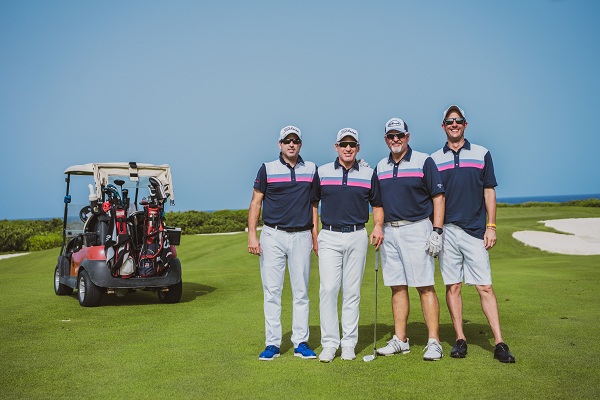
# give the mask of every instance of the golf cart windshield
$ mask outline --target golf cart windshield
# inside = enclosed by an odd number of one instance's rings
[[[150,176],[158,179],[163,186],[170,203],[174,206],[174,195],[170,169],[169,165],[159,165],[128,163],[89,163],[91,164],[75,165],[68,168],[64,172],[69,175],[70,182],[68,195],[69,199],[68,211],[66,217],[66,233],[68,237],[83,232],[84,208],[90,204],[90,199],[94,197],[100,201],[104,198],[103,189],[112,187],[113,193],[122,197],[124,190],[128,192],[129,199],[131,200],[128,212],[131,213],[142,209],[138,202],[150,195]]]
[[[171,205],[174,205],[175,197],[174,193],[170,168],[168,165],[141,164],[130,162],[132,163],[94,163],[71,166],[65,170],[65,174],[76,175],[92,175],[94,178],[96,196],[102,198],[102,189],[110,184],[114,184],[114,181],[118,179],[124,180],[129,191],[131,187],[141,190],[147,188],[149,177],[153,177],[159,180],[162,184],[169,198]],[[123,188],[126,187],[124,183]]]

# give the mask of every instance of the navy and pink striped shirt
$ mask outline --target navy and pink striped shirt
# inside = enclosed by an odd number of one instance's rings
[[[444,187],[439,173],[433,160],[427,154],[411,150],[410,145],[401,162],[395,163],[390,155],[379,162],[374,172],[376,178],[376,196],[381,198],[384,211],[384,222],[403,220],[415,222],[430,217],[433,212],[433,197],[444,192]]]
[[[449,148],[447,144],[441,149],[431,155],[436,164],[442,178],[446,192],[445,223],[451,223],[460,227],[473,237],[483,239],[485,234],[486,212],[484,197],[484,188],[492,188],[497,186],[491,154],[486,148],[469,142],[466,138],[463,147],[456,152]]]
[[[293,228],[304,227],[312,224],[312,212],[311,195],[313,191],[314,182],[317,166],[309,161],[305,161],[299,156],[298,162],[293,168],[283,160],[281,154],[277,160],[263,164],[259,170],[253,187],[264,194],[262,210],[262,218],[265,223],[277,226],[281,228]]]
[[[365,224],[369,218],[369,204],[376,206],[381,205],[374,201],[374,193],[372,187],[373,169],[365,166],[360,166],[356,161],[350,169],[344,168],[337,158],[334,162],[318,167],[317,180],[313,201],[321,201],[321,220],[324,225],[343,226]]]

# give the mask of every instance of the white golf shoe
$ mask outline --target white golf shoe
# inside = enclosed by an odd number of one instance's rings
[[[392,339],[387,343],[387,345],[383,347],[376,350],[378,355],[387,356],[391,356],[397,354],[405,354],[410,352],[409,341],[407,337],[406,342],[402,342],[395,334]]]
[[[342,347],[341,358],[343,360],[352,360],[356,359],[356,356],[353,347]]]
[[[430,338],[427,345],[424,350],[425,354],[424,353],[423,359],[427,361],[435,361],[439,360],[443,357],[443,353],[441,344],[435,339]]]
[[[337,349],[333,347],[324,347],[322,351],[319,356],[319,361],[327,363],[332,362],[335,357],[335,356]]]

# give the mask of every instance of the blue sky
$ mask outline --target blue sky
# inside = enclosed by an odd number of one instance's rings
[[[359,130],[362,155],[372,166],[388,153],[383,140],[383,124],[394,115],[408,122],[413,149],[431,153],[443,145],[446,139],[440,125],[443,111],[449,104],[458,103],[468,116],[467,138],[490,149],[496,169],[499,197],[600,193],[597,156],[600,140],[596,130],[600,88],[600,45],[599,2],[591,0],[465,1],[185,1],[15,1],[0,0],[0,177],[5,189],[0,205],[0,219],[62,216],[65,168],[74,164],[105,161],[132,161],[171,164],[177,203],[171,210],[247,209],[256,172],[262,163],[276,158],[278,131],[290,123],[302,128],[304,142],[301,155],[321,165],[333,160],[336,131],[346,126]]]

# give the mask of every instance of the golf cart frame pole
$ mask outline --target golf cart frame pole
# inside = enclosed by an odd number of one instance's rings
[[[68,211],[68,204],[70,203],[71,199],[69,195],[70,185],[70,173],[68,173],[66,179],[65,177],[66,185],[66,193],[64,199],[64,205],[63,228],[63,238],[61,250],[61,255],[64,254],[64,250],[66,242],[66,231]]]

